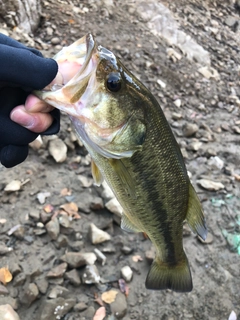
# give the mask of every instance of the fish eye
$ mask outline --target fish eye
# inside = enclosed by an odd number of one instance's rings
[[[106,85],[109,91],[114,92],[116,92],[120,90],[121,88],[121,77],[119,73],[110,73],[106,81]]]

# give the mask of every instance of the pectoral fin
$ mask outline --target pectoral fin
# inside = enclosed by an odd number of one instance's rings
[[[121,219],[121,227],[124,231],[132,233],[133,232],[141,232],[130,220],[125,213],[124,213]]]
[[[92,175],[94,179],[95,185],[100,186],[102,183],[104,179],[99,169],[93,160],[91,162],[91,167]]]
[[[132,197],[130,198],[136,199],[137,197],[135,191],[135,182],[131,176],[128,170],[121,159],[109,159],[109,162],[113,168],[118,177],[122,183],[123,186],[126,190],[127,194],[128,194]]]
[[[193,232],[198,234],[203,240],[205,240],[207,236],[207,230],[205,222],[204,214],[203,213],[201,204],[197,195],[192,185],[190,183],[189,188],[189,195],[188,210],[187,214],[186,219],[189,225]]]

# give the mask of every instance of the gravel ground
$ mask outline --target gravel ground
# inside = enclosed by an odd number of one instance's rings
[[[20,165],[12,169],[1,168],[0,195],[0,268],[8,267],[14,278],[5,286],[0,284],[0,307],[9,303],[22,320],[46,320],[63,319],[67,320],[104,319],[95,313],[105,310],[107,319],[169,320],[188,319],[232,320],[240,319],[240,261],[240,204],[239,200],[240,172],[240,119],[239,114],[240,100],[240,59],[239,50],[240,29],[239,6],[232,1],[182,0],[172,2],[162,1],[75,1],[50,0],[43,2],[43,13],[40,27],[34,35],[27,35],[17,30],[12,31],[3,26],[4,32],[17,39],[42,51],[44,55],[49,57],[88,32],[92,32],[100,44],[113,51],[136,76],[148,87],[158,100],[181,147],[190,176],[201,200],[206,216],[209,234],[204,244],[184,224],[184,245],[192,271],[194,287],[192,293],[182,294],[167,291],[155,292],[146,289],[144,283],[154,253],[150,242],[141,234],[127,234],[119,228],[119,209],[107,187],[94,187],[90,171],[90,158],[83,146],[77,141],[67,116],[62,116],[60,133],[56,136],[46,137],[32,145],[28,159]],[[52,156],[56,148],[63,151],[63,162],[56,162]]]

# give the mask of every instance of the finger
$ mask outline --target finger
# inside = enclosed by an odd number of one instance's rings
[[[46,103],[35,96],[31,94],[27,97],[27,98],[25,102],[25,109],[29,112],[31,113],[40,112],[46,113],[52,111],[54,108]]]
[[[34,113],[28,113],[24,107],[25,106],[19,106],[15,108],[14,108],[10,115],[11,120],[32,131],[36,133],[40,133],[43,132],[48,129],[51,125],[53,121],[53,120],[52,116],[48,113],[40,113],[42,112]]]

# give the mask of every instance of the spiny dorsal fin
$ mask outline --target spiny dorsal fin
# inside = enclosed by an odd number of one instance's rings
[[[189,189],[189,195],[188,210],[187,214],[186,219],[189,225],[193,232],[198,234],[203,240],[205,240],[207,236],[207,230],[205,222],[205,218],[203,213],[201,204],[199,199],[191,183],[190,182]]]
[[[137,197],[135,191],[135,183],[129,172],[121,159],[109,159],[109,161],[111,165],[121,182],[126,191],[126,193],[130,195],[132,197],[130,198],[136,199]]]
[[[91,167],[92,175],[94,179],[95,185],[100,186],[103,182],[104,179],[99,169],[93,160],[92,158],[91,163]]]

